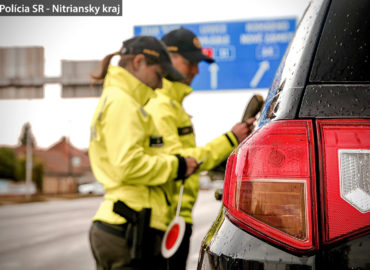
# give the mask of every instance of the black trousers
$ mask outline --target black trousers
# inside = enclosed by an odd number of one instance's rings
[[[169,261],[169,269],[172,270],[185,270],[186,268],[186,263],[189,252],[190,244],[190,238],[192,234],[192,224],[190,224],[186,223],[186,225],[184,237],[182,242],[178,249],[173,256],[168,259]]]
[[[140,262],[134,262],[132,261],[126,239],[122,236],[119,236],[102,229],[95,223],[93,223],[90,228],[89,237],[91,250],[96,262],[96,270],[138,270],[151,269],[160,270],[167,269],[167,261],[161,256],[161,243],[164,233],[164,232],[154,229],[150,229],[149,235],[144,244],[151,251],[147,258],[145,258]],[[120,225],[113,225],[105,223],[103,224],[116,230],[120,230]]]

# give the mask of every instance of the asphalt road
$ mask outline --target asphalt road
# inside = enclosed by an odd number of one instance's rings
[[[52,201],[46,202],[4,206],[0,207],[0,269],[6,270],[21,269],[36,270],[51,269],[55,270],[64,269],[94,269],[94,262],[89,249],[87,234],[91,221],[91,219],[99,204],[102,198],[87,198],[83,199]]]
[[[77,269],[82,270],[95,269],[93,258],[90,251],[88,239],[88,232],[92,217],[101,201],[101,197],[54,201],[38,203],[0,206],[0,270],[54,270]],[[217,214],[220,204],[213,198],[214,190],[201,191],[194,212],[194,223],[192,240],[187,269],[196,269],[197,262],[201,240]]]

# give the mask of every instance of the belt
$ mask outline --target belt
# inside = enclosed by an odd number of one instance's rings
[[[127,223],[123,224],[110,224],[105,222],[99,221],[94,221],[93,223],[100,229],[106,232],[122,238],[125,238],[125,236],[127,228]]]

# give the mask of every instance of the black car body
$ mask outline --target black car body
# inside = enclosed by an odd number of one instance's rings
[[[267,96],[259,121],[258,128],[228,158],[223,194],[223,206],[217,219],[203,241],[197,269],[370,269],[370,0],[316,0],[310,2],[276,74]]]

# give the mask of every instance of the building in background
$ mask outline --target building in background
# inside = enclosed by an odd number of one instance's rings
[[[62,137],[60,141],[59,141],[48,149],[33,149],[33,157],[36,162],[40,162],[42,164],[44,173],[42,183],[42,194],[63,194],[76,193],[80,184],[92,183],[95,181],[90,166],[89,158],[87,152],[79,149],[70,144],[66,137]],[[26,150],[24,146],[20,146],[16,148],[17,157],[21,158],[25,156]]]

